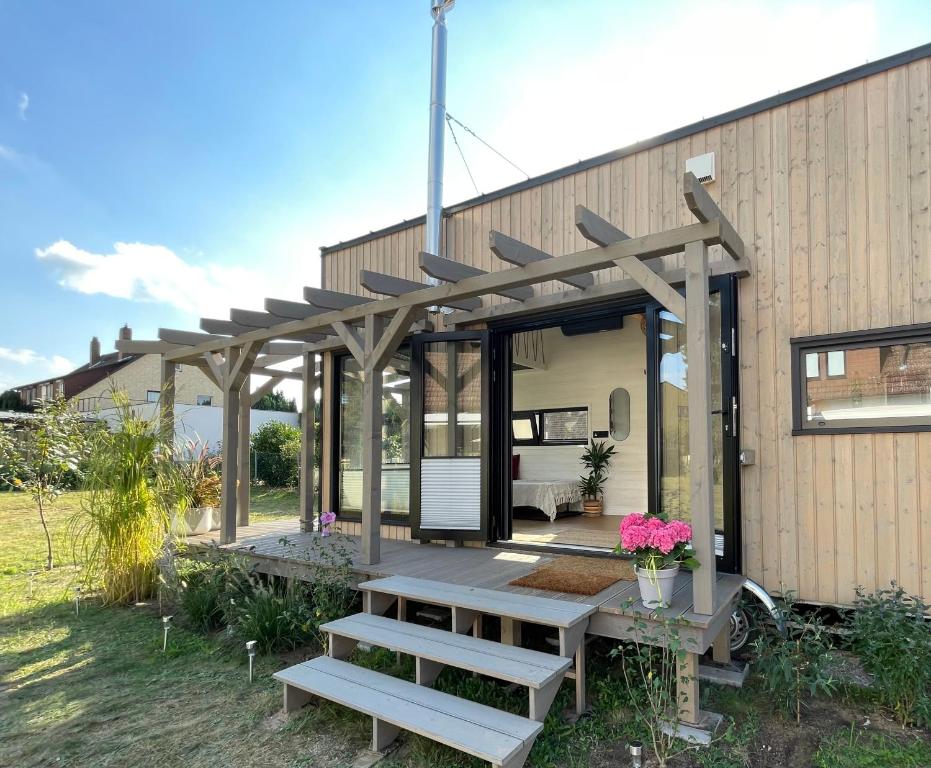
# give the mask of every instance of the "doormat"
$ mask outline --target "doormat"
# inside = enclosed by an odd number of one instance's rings
[[[584,595],[594,595],[618,581],[632,581],[636,579],[633,561],[613,558],[595,558],[576,556],[561,556],[535,570],[529,574],[509,582],[510,585],[560,592]]]

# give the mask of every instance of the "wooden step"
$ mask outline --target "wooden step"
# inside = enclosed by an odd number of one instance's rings
[[[358,588],[369,594],[376,593],[401,597],[420,602],[463,608],[485,614],[501,616],[553,627],[568,628],[584,621],[598,609],[594,605],[534,596],[505,591],[480,588],[429,580],[397,576],[362,582]]]
[[[444,667],[450,666],[525,686],[529,689],[529,716],[542,723],[573,660],[568,658],[400,621],[372,614],[358,614],[323,625],[321,629],[331,635],[330,657],[345,658],[357,643],[379,647],[413,656],[416,660],[416,683],[431,686]]]
[[[371,716],[373,720],[373,750],[381,751],[396,737],[399,729],[407,730],[480,758],[502,768],[521,768],[535,739],[543,727],[542,723],[505,712],[328,657],[320,657],[273,674],[276,679],[284,683],[285,710],[291,712],[307,702],[313,694]]]

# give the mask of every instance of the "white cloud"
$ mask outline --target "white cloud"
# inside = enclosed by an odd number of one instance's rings
[[[31,349],[25,348],[9,348],[0,346],[0,361],[11,363],[21,366],[26,366],[43,371],[49,375],[62,375],[75,369],[76,365],[68,359],[59,355],[45,356]]]
[[[43,249],[35,249],[37,258],[53,267],[61,286],[85,294],[100,294],[133,301],[166,304],[196,317],[205,316],[226,318],[230,307],[261,308],[265,296],[291,296],[304,285],[301,275],[287,269],[270,266],[287,260],[270,258],[261,262],[270,269],[262,270],[209,263],[199,264],[183,259],[166,246],[141,243],[115,243],[113,253],[103,254],[86,251],[65,240],[61,240]]]
[[[19,118],[25,122],[27,119],[26,114],[30,104],[30,98],[27,92],[20,92],[17,104],[17,110]]]

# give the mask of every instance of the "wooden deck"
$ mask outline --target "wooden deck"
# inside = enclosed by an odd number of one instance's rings
[[[629,640],[639,620],[651,625],[656,624],[656,614],[641,603],[636,582],[621,580],[592,596],[554,592],[511,586],[510,582],[553,560],[558,555],[484,547],[449,547],[383,539],[381,543],[381,562],[368,566],[361,561],[360,538],[342,537],[351,551],[353,572],[359,582],[391,576],[405,576],[558,599],[595,606],[599,609],[591,618],[589,634]],[[256,523],[238,530],[238,542],[220,547],[249,557],[261,573],[311,579],[316,558],[311,543],[318,534],[300,533],[297,520]],[[708,649],[727,622],[734,602],[739,596],[743,578],[739,575],[718,574],[715,610],[712,616],[695,614],[692,609],[691,574],[684,572],[678,576],[671,607],[664,612],[664,618],[674,621],[683,642],[700,653]],[[220,532],[188,537],[188,544],[198,547],[217,545]]]

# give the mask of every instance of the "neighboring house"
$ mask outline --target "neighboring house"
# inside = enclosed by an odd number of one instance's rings
[[[155,418],[160,396],[160,356],[152,354],[135,354],[116,352],[101,354],[99,339],[95,337],[90,341],[89,361],[68,374],[15,388],[27,407],[38,400],[62,396],[71,401],[80,412],[99,415],[107,421],[115,421],[113,391],[123,391],[135,410],[149,418]],[[221,441],[223,393],[201,369],[193,365],[176,365],[175,380],[175,431],[179,438],[198,440],[215,449]],[[297,426],[298,417],[295,413],[253,410],[250,423],[252,433],[268,421],[278,421]],[[132,330],[125,325],[119,332],[119,340],[132,340]]]
[[[112,395],[115,390],[125,392],[131,404],[157,403],[160,395],[159,355],[126,354],[119,352],[102,354],[99,339],[95,337],[91,339],[89,361],[68,374],[15,388],[20,394],[24,405],[28,406],[38,400],[61,396],[75,403],[80,412],[103,411],[114,406]],[[181,405],[218,407],[222,405],[222,392],[199,368],[189,365],[179,365],[176,374],[176,402]],[[119,331],[119,339],[126,340],[132,339],[132,331],[127,325]]]

